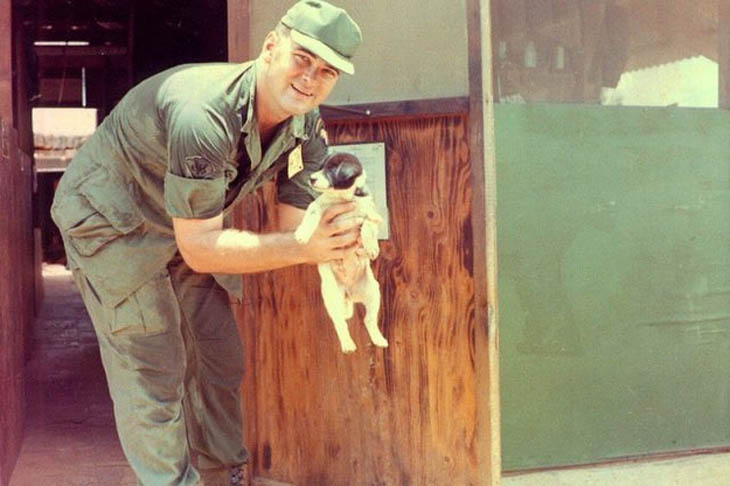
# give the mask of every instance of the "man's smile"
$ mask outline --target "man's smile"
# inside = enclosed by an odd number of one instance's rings
[[[302,90],[297,88],[294,84],[289,85],[298,93],[304,96],[308,97],[312,97],[313,95],[312,93],[308,93]]]

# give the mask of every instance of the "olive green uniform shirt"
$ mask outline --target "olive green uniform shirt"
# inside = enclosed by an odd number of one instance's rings
[[[281,125],[267,148],[262,149],[255,113],[256,62],[242,64],[215,63],[178,66],[151,77],[129,91],[79,151],[61,180],[54,199],[51,215],[63,234],[70,266],[83,271],[105,306],[115,306],[164,268],[177,251],[171,218],[210,218],[222,213],[226,215],[241,197],[276,177],[278,201],[304,209],[315,197],[308,184],[309,175],[319,168],[327,150],[318,111],[292,117]],[[301,150],[303,170],[288,178],[288,158],[293,149]],[[240,276],[215,276],[221,284],[240,298]]]

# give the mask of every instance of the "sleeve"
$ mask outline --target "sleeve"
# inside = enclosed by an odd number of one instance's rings
[[[168,167],[165,175],[164,188],[165,207],[170,217],[185,218],[210,218],[220,214],[223,210],[227,185],[225,174],[226,161],[232,144],[230,133],[222,117],[208,107],[195,104],[187,104],[171,112],[167,121],[167,135]]]
[[[302,153],[303,169],[289,179],[286,166],[279,173],[277,179],[277,201],[304,209],[316,198],[317,194],[309,185],[309,179],[310,175],[320,169],[328,152],[327,135],[318,111],[314,111],[313,115],[308,115],[305,125],[309,139],[302,144]]]

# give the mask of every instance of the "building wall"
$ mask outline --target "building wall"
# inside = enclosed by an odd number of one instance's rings
[[[365,2],[354,0],[341,0],[332,2],[346,9],[361,27],[364,41],[355,59],[356,72],[354,76],[343,75],[326,103],[330,104],[348,104],[461,96],[468,94],[466,9],[464,0],[447,1],[433,0],[400,0],[396,2]],[[293,2],[280,0],[270,1],[250,0],[250,57],[256,57],[267,32],[272,29]]]
[[[730,219],[727,212],[730,205],[730,113],[711,109],[496,105],[499,266],[500,346],[502,397],[503,464],[506,470],[588,463],[646,454],[730,446],[730,429],[725,426],[730,405]]]

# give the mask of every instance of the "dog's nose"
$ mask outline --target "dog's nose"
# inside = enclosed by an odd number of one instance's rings
[[[314,185],[316,182],[316,178],[314,176],[310,176],[309,181],[310,185]]]

